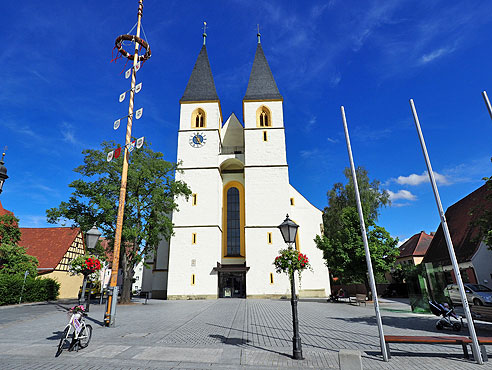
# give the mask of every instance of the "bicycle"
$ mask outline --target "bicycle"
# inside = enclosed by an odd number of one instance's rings
[[[87,347],[90,341],[92,334],[92,326],[85,323],[84,318],[87,315],[83,306],[73,306],[68,313],[70,316],[69,322],[65,327],[62,334],[55,357],[58,357],[64,349],[68,349],[70,351],[82,349]]]

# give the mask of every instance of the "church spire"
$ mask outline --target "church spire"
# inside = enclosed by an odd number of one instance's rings
[[[260,39],[259,26],[257,35],[258,39],[256,52],[249,80],[247,90],[245,95],[242,101],[255,100],[281,100],[283,99],[278,89],[270,68],[262,48]]]
[[[184,93],[179,103],[185,102],[208,101],[219,101],[210,65],[206,48],[206,22],[204,22],[203,45],[198,56],[194,67]]]

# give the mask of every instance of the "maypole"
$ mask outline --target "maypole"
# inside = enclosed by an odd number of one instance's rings
[[[115,46],[122,55],[128,59],[133,61],[133,66],[131,69],[131,83],[126,134],[123,161],[119,202],[115,235],[110,285],[110,294],[108,298],[104,320],[106,326],[114,326],[115,320],[115,315],[118,292],[117,281],[122,233],[128,173],[129,153],[133,150],[135,143],[131,141],[132,124],[134,111],[134,95],[140,91],[141,87],[141,83],[136,86],[136,73],[140,68],[140,63],[150,58],[151,53],[150,48],[146,41],[140,38],[141,21],[143,13],[143,0],[139,0],[138,17],[136,28],[136,36],[132,35],[122,35],[117,38],[115,42]],[[124,50],[122,45],[124,41],[132,41],[135,45],[134,54],[130,54]],[[108,153],[108,162],[113,158],[113,152],[116,159],[120,153],[119,148],[112,152]],[[145,55],[138,55],[140,45],[146,49]],[[136,113],[135,119],[139,119],[142,114],[142,107]],[[137,143],[137,148],[143,145],[143,138],[140,138]],[[119,128],[119,118],[114,124],[114,129]],[[120,102],[124,100],[125,93],[120,94]],[[130,70],[125,74],[128,77]]]

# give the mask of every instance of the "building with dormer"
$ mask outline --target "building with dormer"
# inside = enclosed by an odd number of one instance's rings
[[[286,152],[283,101],[262,48],[259,34],[256,52],[243,104],[242,121],[233,113],[224,121],[207,53],[204,34],[204,41],[180,103],[177,157],[182,172],[176,173],[176,179],[185,181],[192,190],[190,200],[178,199],[179,211],[173,212],[174,234],[169,241],[162,241],[152,263],[152,297],[157,298],[180,299],[210,299],[232,297],[278,298],[291,295],[288,276],[275,273],[273,262],[279,250],[287,248],[277,227],[285,218],[286,214],[299,225],[296,248],[308,256],[314,271],[303,272],[300,297],[325,297],[330,294],[328,270],[324,263],[321,251],[317,249],[313,239],[321,232],[322,212],[312,205],[290,184]]]

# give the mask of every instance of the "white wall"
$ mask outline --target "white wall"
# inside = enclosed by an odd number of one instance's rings
[[[472,258],[472,263],[477,277],[478,283],[483,284],[487,286],[492,289],[492,251],[488,249],[488,246],[482,242],[479,247],[476,253]]]

